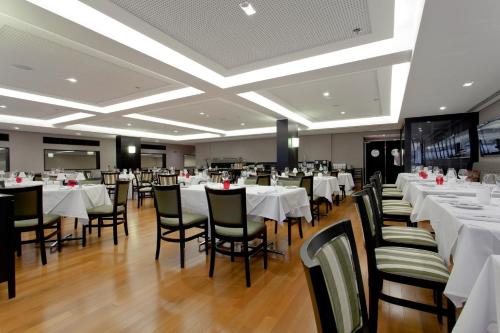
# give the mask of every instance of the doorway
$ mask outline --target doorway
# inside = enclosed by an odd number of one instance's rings
[[[369,184],[369,178],[377,171],[381,171],[383,183],[395,183],[398,173],[402,171],[402,164],[403,162],[401,146],[402,148],[402,142],[400,139],[384,140],[372,140],[365,138],[364,149],[365,184]]]

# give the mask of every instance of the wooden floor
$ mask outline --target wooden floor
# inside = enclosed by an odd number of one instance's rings
[[[190,242],[186,252],[186,269],[180,270],[178,244],[163,242],[159,261],[154,260],[156,233],[154,209],[151,200],[147,199],[145,206],[138,210],[135,201],[129,202],[129,235],[126,239],[121,227],[118,246],[113,246],[111,229],[107,228],[100,239],[95,232],[90,236],[86,249],[76,242],[65,243],[62,253],[49,253],[47,266],[41,266],[38,250],[31,244],[23,246],[23,256],[16,259],[17,285],[17,298],[8,301],[6,283],[0,284],[0,332],[150,332],[154,331],[169,332],[314,332],[316,328],[310,298],[298,253],[302,242],[294,225],[293,232],[293,245],[289,248],[286,243],[286,227],[280,227],[275,237],[272,223],[268,223],[269,239],[277,241],[279,248],[286,251],[286,257],[272,256],[265,272],[261,257],[255,257],[251,263],[252,288],[246,288],[243,262],[237,259],[231,264],[229,257],[217,256],[214,279],[208,277],[209,260],[204,253],[199,253],[197,240]],[[441,332],[445,330],[432,315],[379,302],[379,332]],[[348,197],[344,202],[314,227],[304,223],[305,231],[304,238],[308,238],[321,228],[342,219],[352,219],[366,287],[366,259],[360,226],[355,207]],[[432,294],[416,288],[402,287],[397,284],[385,284],[384,289],[393,295],[431,302]],[[66,219],[63,233],[73,232],[72,220]]]

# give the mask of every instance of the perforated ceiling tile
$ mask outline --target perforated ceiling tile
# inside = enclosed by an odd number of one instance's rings
[[[367,0],[250,0],[257,13],[248,17],[239,7],[240,0],[183,1],[145,0],[110,0],[114,3],[192,49],[228,69],[265,60],[295,52],[325,45],[371,33],[371,27]],[[359,28],[359,32],[352,31]]]
[[[0,52],[1,56],[0,69],[0,84],[17,89],[32,91],[43,94],[95,104],[126,96],[143,91],[165,87],[169,89],[176,89],[175,84],[161,80],[115,64],[20,30],[10,26],[2,26],[0,30]],[[79,82],[72,84],[65,80],[69,78],[76,78]]]

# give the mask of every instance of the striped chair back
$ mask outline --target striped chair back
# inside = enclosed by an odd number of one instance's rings
[[[340,332],[344,333],[359,332],[368,332],[368,318],[361,273],[351,223],[348,219],[323,229],[304,243],[301,248],[300,253],[313,305],[318,332]]]
[[[119,176],[119,172],[102,172],[102,176],[103,182],[105,185],[115,185],[117,181]]]
[[[167,174],[158,174],[158,177],[159,185],[164,186],[169,185],[173,185],[178,184],[178,175],[174,174],[173,175]]]
[[[222,181],[222,174],[220,173],[211,173],[210,176],[211,181],[214,183],[221,183]]]
[[[259,175],[258,177],[257,175],[257,179],[256,183],[261,186],[270,186],[270,175]]]
[[[151,171],[142,171],[140,175],[140,179],[141,185],[147,185],[152,183],[153,179],[153,172]]]

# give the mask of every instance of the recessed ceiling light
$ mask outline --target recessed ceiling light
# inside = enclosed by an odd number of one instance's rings
[[[14,126],[14,130],[19,130],[20,128],[16,126],[15,128]]]
[[[347,113],[345,111],[341,111],[340,113],[341,115],[345,115]]]
[[[6,107],[6,105],[0,105],[0,109],[1,108],[5,109]]]
[[[327,98],[330,97],[330,92],[328,91],[326,91],[322,93],[323,97]]]
[[[68,81],[72,83],[76,83],[78,80],[74,78],[67,78],[66,81]]]
[[[127,123],[127,127],[128,125],[129,127],[133,125],[131,123]]]
[[[208,113],[207,115],[206,113],[206,117],[209,117]]]
[[[205,113],[204,112],[200,112],[200,115],[204,115]]]
[[[174,133],[178,133],[179,131],[178,130],[174,130]]]
[[[244,11],[246,15],[250,16],[256,13],[256,11],[253,7],[249,2],[246,1],[239,4],[240,8]]]
[[[446,110],[448,108],[446,106],[442,106],[438,109],[442,110]]]
[[[244,126],[245,126],[245,123],[243,122],[239,125]]]
[[[469,81],[471,82],[466,82],[461,86],[465,87],[469,87],[473,85],[474,83],[474,81]]]
[[[76,135],[79,136],[82,134],[78,132],[77,131]]]
[[[425,122],[428,124],[429,124],[432,122],[430,121]]]

